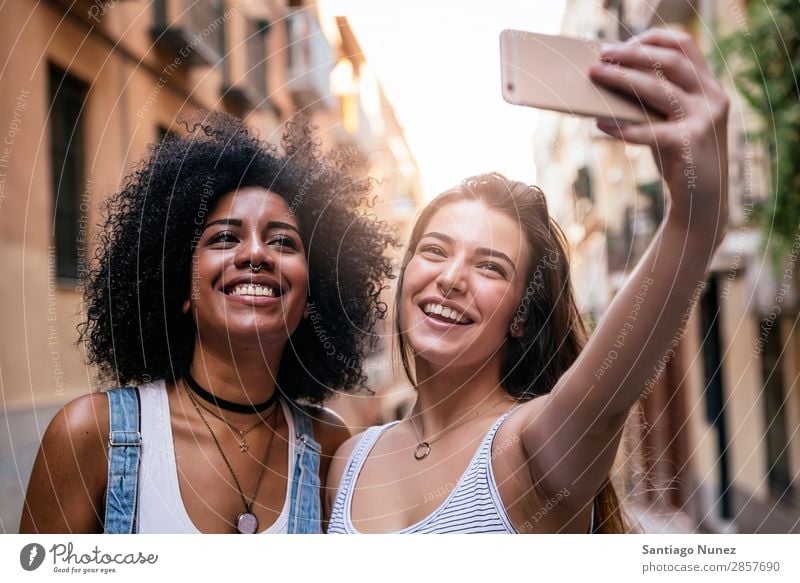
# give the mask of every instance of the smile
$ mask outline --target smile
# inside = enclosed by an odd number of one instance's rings
[[[460,325],[465,325],[472,324],[473,321],[457,310],[434,303],[428,303],[421,306],[421,310],[428,316],[437,320]]]
[[[259,284],[240,284],[225,290],[225,294],[228,295],[240,297],[244,296],[255,297],[280,297],[281,293],[280,289],[275,287]]]

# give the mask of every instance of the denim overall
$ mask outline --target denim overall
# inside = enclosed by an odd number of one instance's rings
[[[105,534],[131,534],[136,532],[136,516],[138,477],[141,444],[139,402],[138,390],[132,386],[108,390],[110,417],[108,476],[104,530]],[[290,491],[290,502],[288,532],[292,534],[312,534],[321,533],[319,460],[321,448],[314,439],[311,419],[295,403],[289,403],[293,416],[296,433],[296,457]]]

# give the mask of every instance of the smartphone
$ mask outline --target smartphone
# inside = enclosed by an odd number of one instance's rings
[[[534,33],[508,29],[500,34],[502,93],[505,100],[509,103],[579,115],[630,122],[644,122],[659,119],[658,114],[648,111],[642,104],[595,84],[589,77],[589,67],[599,59],[600,42],[575,38]]]

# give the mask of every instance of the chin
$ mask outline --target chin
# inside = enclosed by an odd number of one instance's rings
[[[231,343],[241,344],[242,343],[271,344],[277,342],[286,342],[296,328],[297,324],[293,326],[282,320],[278,322],[273,320],[266,322],[260,322],[256,320],[244,323],[233,323],[228,321],[224,334],[226,338],[229,338]]]
[[[436,341],[416,342],[408,341],[416,358],[423,360],[432,365],[438,368],[467,366],[476,362],[476,359],[472,358],[468,349],[462,346],[443,346],[441,342],[437,343]]]

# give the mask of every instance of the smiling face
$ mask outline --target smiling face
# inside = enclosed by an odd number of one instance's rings
[[[230,344],[259,340],[261,344],[284,343],[297,327],[306,308],[308,284],[308,267],[298,224],[281,197],[263,188],[249,187],[223,195],[207,218],[192,258],[192,278],[190,306],[200,339],[204,342]]]
[[[446,204],[434,213],[423,229],[404,272],[400,300],[400,330],[416,356],[437,368],[481,365],[492,359],[501,360],[502,346],[508,335],[524,290],[529,258],[528,246],[520,225],[513,218],[478,201],[462,200]]]

